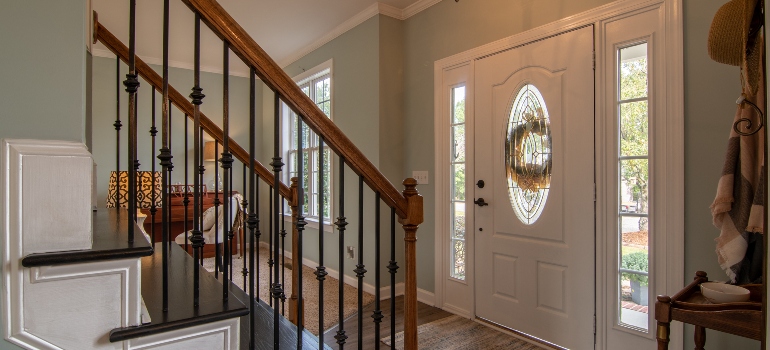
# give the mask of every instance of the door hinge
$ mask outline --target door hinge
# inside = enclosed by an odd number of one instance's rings
[[[592,67],[594,71],[596,68],[596,53],[595,50],[592,54]]]
[[[594,183],[593,186],[593,201],[596,202],[597,198],[597,194],[596,183]]]
[[[594,345],[596,345],[596,314],[594,314],[593,317],[593,329],[594,341]]]

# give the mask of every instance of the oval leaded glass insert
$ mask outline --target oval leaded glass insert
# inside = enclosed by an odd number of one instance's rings
[[[526,84],[517,93],[512,105],[508,121],[505,145],[505,167],[507,175],[508,191],[512,207],[517,217],[524,223],[528,225],[537,221],[545,206],[550,186],[552,167],[552,143],[550,129],[550,121],[544,100],[538,89],[533,84]]]

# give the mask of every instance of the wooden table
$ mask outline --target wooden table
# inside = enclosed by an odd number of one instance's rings
[[[193,218],[194,210],[192,193],[190,193],[188,206],[185,209],[184,202],[184,195],[172,195],[170,199],[171,205],[170,232],[170,241],[173,242],[176,237],[186,231],[193,230]],[[153,242],[161,242],[163,233],[162,214],[161,208],[157,208],[154,225],[150,209],[140,209],[147,217],[144,222],[144,226],[147,233],[153,238]],[[203,197],[203,211],[215,205],[215,198],[218,198],[221,206],[225,198],[224,193],[206,192]],[[203,249],[203,258],[214,257],[216,253],[214,242],[205,242]],[[238,244],[232,241],[231,250],[234,255],[238,253]],[[237,232],[235,240],[240,240],[241,234]],[[192,248],[188,245],[187,253],[192,253]],[[234,190],[233,194],[238,194]],[[184,215],[186,210],[187,216]]]
[[[750,290],[750,301],[744,302],[714,304],[705,299],[700,290],[700,284],[708,281],[706,273],[702,271],[698,271],[693,282],[672,297],[662,295],[657,297],[657,301],[655,305],[655,318],[657,322],[657,336],[658,350],[668,350],[670,322],[673,320],[695,325],[695,350],[704,349],[706,338],[705,329],[712,329],[761,341],[763,324],[762,313],[763,285],[753,284],[741,286]]]

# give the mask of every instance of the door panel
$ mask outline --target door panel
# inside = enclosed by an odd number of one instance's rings
[[[593,349],[594,288],[594,118],[593,27],[584,27],[478,60],[475,71],[475,181],[483,180],[490,185],[475,190],[476,198],[483,197],[489,206],[476,206],[476,245],[475,250],[476,316],[568,348]],[[527,104],[514,104],[518,96],[532,96]],[[520,121],[511,124],[511,109]]]

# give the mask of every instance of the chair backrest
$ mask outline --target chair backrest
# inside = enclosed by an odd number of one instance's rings
[[[173,184],[169,186],[170,193],[177,197],[183,197],[187,191],[188,197],[192,197],[195,189],[195,185]],[[208,190],[206,184],[199,185],[204,199],[208,197]]]

